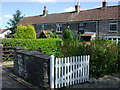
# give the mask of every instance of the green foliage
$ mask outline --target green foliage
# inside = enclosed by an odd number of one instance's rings
[[[31,25],[24,26],[20,25],[21,26],[17,26],[17,31],[14,35],[14,38],[19,39],[36,39],[36,33],[34,27]]]
[[[16,33],[17,28],[17,24],[22,20],[24,16],[21,16],[21,14],[22,14],[20,10],[18,10],[14,13],[16,14],[13,14],[13,18],[9,20],[10,21],[6,23],[10,26],[8,27],[6,28],[12,31],[12,34]]]
[[[27,49],[42,51],[40,52],[45,53],[55,55],[59,53],[57,52],[59,48],[61,45],[62,40],[60,39],[16,39],[12,38],[14,39],[2,39],[2,44],[5,46],[12,46],[10,47],[19,46],[23,46],[29,48]]]
[[[114,73],[118,72],[118,45],[115,43],[111,41],[101,40],[94,40],[91,44],[88,49],[88,53],[91,57],[90,64],[90,72],[92,76],[102,76],[107,74]]]
[[[118,44],[118,69],[119,71],[117,72],[120,72],[120,41]]]
[[[95,77],[97,77],[102,76],[107,74],[116,73],[120,72],[120,43],[118,44],[115,43],[111,41],[101,40],[96,40],[89,42],[84,42],[72,41],[68,40],[68,39],[63,41],[62,46],[61,44],[62,40],[60,39],[24,39],[26,40],[18,39],[3,39],[2,42],[4,46],[23,46],[28,48],[29,49],[38,50],[42,49],[40,50],[44,53],[55,55],[60,57],[77,56],[86,55],[90,55],[90,76]]]
[[[55,33],[51,33],[50,36],[52,38],[59,38],[57,34]]]
[[[86,46],[82,45],[80,45],[79,46],[78,41],[77,41],[63,40],[63,44],[60,49],[60,53],[62,53],[58,56],[60,57],[64,57],[75,56],[84,55],[87,54],[83,51],[85,51],[84,48]]]
[[[61,54],[60,52],[60,57],[76,56],[86,55],[90,55],[91,59],[90,57],[90,75],[96,77],[102,76],[108,74],[113,73],[120,72],[118,68],[118,67],[120,68],[118,64],[119,63],[120,65],[120,60],[118,59],[120,56],[120,54],[119,55],[118,57],[118,45],[115,43],[111,41],[101,40],[95,40],[91,42],[87,43],[89,42],[81,42],[83,43],[79,42],[72,41],[66,40],[64,40],[63,44],[60,50]],[[119,50],[119,54],[120,52]]]
[[[73,35],[71,30],[69,26],[68,27],[63,34],[63,39],[71,40],[72,42],[73,38]]]

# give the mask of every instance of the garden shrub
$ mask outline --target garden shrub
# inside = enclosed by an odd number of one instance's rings
[[[57,34],[55,33],[51,33],[50,36],[50,38],[59,38]]]
[[[21,26],[17,26],[17,31],[14,35],[14,38],[19,39],[36,39],[36,33],[34,27],[31,25],[24,26],[20,25]]]
[[[58,49],[61,45],[62,40],[60,39],[16,39],[12,38],[14,39],[2,39],[2,43],[4,46],[8,46],[12,47],[17,46],[23,46],[29,48],[27,49],[35,50],[39,50],[37,51],[41,50],[43,54],[44,53],[56,55],[58,52],[57,51]]]
[[[69,26],[68,27],[64,32],[63,35],[63,39],[71,40],[72,42],[73,38],[73,35],[71,30]]]
[[[118,44],[118,71],[120,74],[120,41]]]
[[[76,41],[67,40],[63,40],[63,44],[59,50],[60,50],[60,54],[59,57],[67,57],[76,56],[85,55],[86,54],[85,51],[85,45],[81,44],[83,45],[77,43],[79,42]]]
[[[88,49],[88,53],[86,54],[89,54],[91,56],[90,63],[90,72],[91,76],[102,76],[104,75],[118,72],[118,45],[115,43],[111,41],[101,40],[94,40],[91,44]]]
[[[67,40],[63,40],[62,46],[61,44],[62,40],[60,39],[24,39],[26,40],[20,39],[3,39],[2,42],[4,46],[23,46],[29,48],[27,49],[32,49],[37,50],[41,49],[43,53],[45,53],[55,55],[59,57],[77,56],[86,55],[90,55],[90,76],[95,77],[99,77],[107,74],[116,73],[120,72],[120,43],[118,44],[117,44],[114,42],[107,40],[96,40],[89,42],[89,44],[85,42],[80,42]]]
[[[79,43],[80,42],[70,41],[69,43],[69,40],[64,40],[63,44],[60,50],[61,54],[60,53],[60,57],[77,56],[86,55],[90,55],[91,59],[90,57],[90,74],[91,76],[96,77],[102,76],[104,75],[118,72],[118,61],[120,64],[120,60],[117,59],[120,57],[119,55],[118,57],[118,45],[115,43],[111,41],[101,40],[95,40],[90,42],[90,44],[84,43],[85,42]],[[120,54],[120,51],[119,52]]]

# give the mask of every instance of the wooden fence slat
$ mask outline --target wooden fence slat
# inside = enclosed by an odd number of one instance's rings
[[[66,85],[66,56],[65,58],[64,62],[65,60],[65,65],[64,70],[65,68],[64,75],[64,83],[63,81],[65,87]]]
[[[67,67],[68,67],[67,70],[67,76],[68,80],[67,81],[67,85],[69,85],[69,78],[70,80],[69,75],[69,67],[70,65],[69,60],[69,56],[67,59],[67,64],[68,62]]]
[[[12,47],[3,47],[2,50],[3,55],[2,56],[3,61],[6,61],[10,59],[8,58],[12,58],[13,60],[13,54],[14,50],[10,50],[14,48]]]
[[[57,88],[57,82],[58,84],[57,80],[58,76],[57,78],[58,74],[58,69],[57,65],[58,61],[58,58],[56,58],[55,63],[56,66],[55,71],[56,69],[55,73],[56,71],[55,76],[56,74],[55,79],[55,88]]]
[[[62,80],[61,81],[61,85],[63,88],[64,84],[64,80],[63,82],[64,78],[64,65],[65,67],[64,62],[64,58],[62,58],[62,61],[61,66],[62,64],[61,69],[61,73],[62,71],[61,76]],[[63,76],[62,77],[62,75],[63,75]]]
[[[80,56],[78,56],[78,82],[77,83],[81,82],[79,81],[80,75],[79,77],[80,70],[79,66],[80,68]]]
[[[89,80],[89,57],[91,56],[87,55],[85,56],[78,56],[72,57],[60,58],[56,58],[55,61],[55,68],[54,66],[55,70],[55,74],[54,72],[55,76],[55,88],[60,88],[66,86],[72,85],[84,82]]]
[[[88,61],[87,66],[88,68],[87,69],[88,73],[87,78],[87,82],[89,79],[89,63],[90,57],[89,54],[87,59]]]
[[[70,85],[72,85],[72,70],[73,72],[72,67],[73,67],[72,62],[72,57],[70,57]]]
[[[60,63],[61,59],[59,57],[59,68],[58,66],[59,70],[59,83],[60,81],[60,76],[61,66],[60,68],[61,61]],[[59,86],[58,87],[60,88],[60,83],[58,84]]]
[[[82,61],[83,57],[81,55],[81,61],[80,59],[81,63],[81,72],[80,83],[82,82],[83,78],[83,70],[82,65],[83,67],[82,63],[83,65]]]

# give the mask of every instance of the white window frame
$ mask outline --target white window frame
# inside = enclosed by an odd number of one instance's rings
[[[105,40],[109,40],[110,37],[112,41],[120,42],[119,37],[120,39],[120,36],[103,36],[104,41]],[[114,40],[115,37],[116,40]]]
[[[46,29],[45,28],[45,25],[42,25],[42,30]]]
[[[84,23],[79,23],[79,31],[85,30],[84,29]]]
[[[116,20],[116,23],[112,23],[115,21],[109,23],[109,32],[118,32],[118,22]],[[111,25],[116,25],[116,30],[110,30]]]
[[[62,29],[61,31],[62,24],[56,24],[57,28],[56,27],[56,32],[62,33]]]

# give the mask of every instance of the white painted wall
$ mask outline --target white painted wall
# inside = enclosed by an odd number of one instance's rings
[[[6,31],[0,34],[0,38],[5,38],[5,36],[10,34],[11,33],[13,32],[9,30]]]

